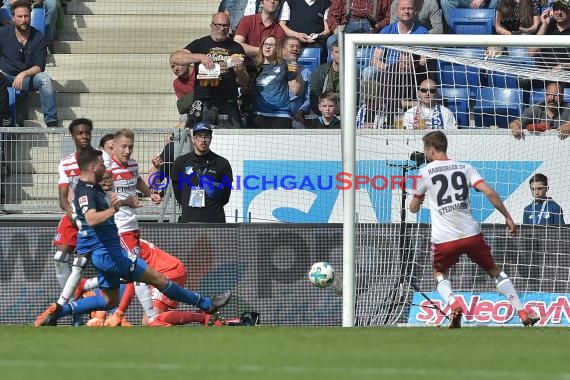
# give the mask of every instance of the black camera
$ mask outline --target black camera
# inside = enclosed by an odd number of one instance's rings
[[[426,158],[424,153],[417,151],[415,151],[411,153],[410,157],[410,161],[415,162],[418,167],[426,163]]]

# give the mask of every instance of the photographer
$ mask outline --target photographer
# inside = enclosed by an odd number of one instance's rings
[[[232,169],[230,163],[223,157],[213,152],[209,149],[212,139],[212,130],[209,124],[202,122],[197,122],[192,129],[192,141],[194,145],[194,150],[187,154],[177,157],[174,162],[171,175],[172,185],[175,197],[182,209],[182,214],[178,221],[180,223],[196,222],[209,223],[226,223],[225,214],[223,207],[228,203],[231,193],[231,185],[233,181]]]

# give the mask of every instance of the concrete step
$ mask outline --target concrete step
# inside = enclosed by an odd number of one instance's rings
[[[78,41],[54,41],[53,46],[54,52],[68,54],[85,54],[89,53],[112,54],[135,53],[144,54],[169,54],[175,50],[182,49],[193,40],[184,37],[172,38],[166,35],[154,38],[144,39],[117,40],[117,39],[98,40]]]
[[[196,27],[185,28],[165,27],[158,26],[151,28],[135,27],[127,29],[120,29],[118,33],[117,28],[81,28],[67,27],[58,32],[58,40],[63,41],[100,41],[102,40],[106,42],[116,39],[119,33],[120,39],[125,45],[143,40],[148,40],[158,38],[165,39],[170,38],[176,41],[182,41],[181,45],[185,46],[193,40],[209,34],[209,28],[194,28]]]
[[[67,5],[66,10],[67,14],[86,15],[96,14],[99,15],[119,15],[123,18],[123,15],[161,15],[184,14],[188,15],[203,14],[212,14],[217,11],[219,2],[208,0],[162,0],[158,1],[134,1],[128,2],[120,1],[111,3],[109,2],[72,2]]]
[[[169,69],[169,58],[170,52],[166,53],[154,54],[102,54],[98,53],[76,54],[54,54],[49,57],[47,61],[46,70],[50,73],[53,67],[60,67],[67,70],[101,70],[101,68],[116,67],[120,67],[141,70],[153,68]]]
[[[122,128],[132,128],[134,127],[150,131],[162,130],[168,128],[174,128],[177,118],[170,118],[162,120],[144,120],[136,123],[136,125],[129,119],[120,117],[114,120],[103,120],[98,118],[98,115],[86,115],[84,116],[90,118],[97,127],[103,129],[116,130]],[[23,126],[23,127],[38,128],[45,128],[44,120],[25,120]],[[60,119],[58,127],[61,128],[67,128],[73,119]]]
[[[103,109],[108,110],[114,107],[121,109],[137,107],[140,108],[152,108],[157,110],[163,108],[176,110],[176,98],[173,92],[170,94],[111,94],[89,93],[62,93],[56,95],[56,102],[59,107],[81,107],[95,109]],[[29,96],[27,104],[31,107],[40,108],[41,106],[39,96]]]
[[[147,108],[139,106],[122,106],[118,105],[113,108],[113,112],[108,112],[111,108],[107,108],[77,107],[58,107],[58,118],[63,119],[73,119],[81,117],[96,118],[101,121],[107,121],[111,122],[120,119],[130,120],[131,122],[136,123],[143,121],[148,121],[161,122],[164,120],[171,120],[172,124],[176,122],[178,118],[178,114],[175,107],[163,108]],[[44,116],[39,107],[28,108],[26,120],[38,120],[43,122]]]
[[[130,82],[138,87],[142,87],[155,88],[157,93],[165,92],[169,93],[173,93],[172,82],[176,77],[166,64],[162,68],[148,69],[140,69],[117,67],[105,67],[99,68],[93,67],[83,70],[76,68],[55,67],[46,69],[52,80],[60,83],[73,81],[94,82],[100,82],[97,87],[109,87],[114,88]],[[154,87],[154,83],[160,83],[159,87]]]
[[[69,80],[57,80],[54,84],[55,92],[66,93],[87,93],[91,92],[100,93],[126,93],[126,96],[131,93],[144,93],[157,94],[155,93],[171,94],[173,90],[170,82],[158,79],[149,79],[142,82],[124,79],[126,80],[113,79],[105,81],[103,77],[98,78]]]
[[[205,28],[209,30],[209,26],[212,13],[174,14],[159,16],[152,14],[132,15],[123,13],[116,15],[66,15],[64,18],[64,23],[67,27],[84,28],[102,27],[107,28],[113,28],[117,29],[116,38],[120,38],[120,30],[125,29],[145,27],[158,27],[163,24],[166,27],[177,26],[181,28]]]

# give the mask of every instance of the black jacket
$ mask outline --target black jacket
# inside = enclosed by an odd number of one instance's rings
[[[203,156],[198,155],[193,151],[175,159],[171,173],[171,180],[175,196],[182,209],[182,214],[178,221],[180,223],[194,222],[211,223],[225,223],[225,215],[223,207],[228,203],[231,193],[231,187],[233,180],[233,175],[231,166],[227,159],[211,151]],[[205,176],[212,178],[214,182],[221,184],[223,191],[221,196],[217,199],[211,198],[207,195],[205,197],[205,207],[190,207],[189,203],[192,187],[199,188]]]

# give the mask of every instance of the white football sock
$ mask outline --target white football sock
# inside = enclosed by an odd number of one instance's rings
[[[88,279],[87,279],[84,284],[84,289],[85,291],[94,289],[98,288],[98,278],[96,277]]]
[[[517,311],[523,310],[524,308],[516,291],[512,282],[508,276],[502,271],[495,279],[496,286],[500,293],[504,295],[510,303],[514,306]]]
[[[450,280],[445,277],[440,276],[437,279],[438,282],[437,287],[438,292],[446,303],[451,306],[456,302],[456,299],[453,293]]]
[[[154,309],[152,304],[152,300],[150,292],[149,286],[143,283],[135,283],[135,293],[140,303],[148,317],[149,321],[153,321],[158,314]]]
[[[66,282],[68,278],[71,273],[71,269],[69,263],[69,255],[61,251],[57,251],[54,256],[55,272],[58,283],[62,289],[65,287]]]

